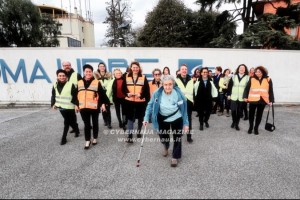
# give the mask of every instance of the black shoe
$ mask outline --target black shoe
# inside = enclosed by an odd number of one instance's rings
[[[119,128],[123,128],[123,123],[119,123]]]
[[[79,134],[81,133],[76,133],[75,136],[75,138],[79,137]]]
[[[245,121],[249,119],[248,116],[245,116],[244,119]]]
[[[209,128],[209,126],[208,122],[205,122],[205,127],[208,128]]]
[[[107,127],[110,129],[112,129],[112,126],[109,124]]]
[[[107,126],[108,125],[106,121],[104,124],[104,126]]]
[[[139,132],[137,135],[137,138],[141,138],[142,136]]]
[[[258,129],[255,129],[254,132],[255,135],[259,135]]]
[[[74,129],[69,132],[70,133],[75,133],[75,130]]]
[[[231,125],[231,128],[234,128],[235,124],[233,122]]]
[[[199,115],[197,113],[195,117],[199,117]]]
[[[62,139],[60,144],[63,145],[67,143],[67,140],[66,139]]]
[[[200,125],[200,126],[199,130],[203,130],[203,125]]]
[[[127,144],[128,143],[133,143],[133,139],[129,137],[126,139]]]
[[[235,127],[235,129],[239,131],[240,129],[238,124],[236,124]]]
[[[248,134],[251,134],[253,129],[251,128],[248,129]]]
[[[188,137],[187,140],[188,143],[192,143],[193,141],[194,140],[190,137]]]

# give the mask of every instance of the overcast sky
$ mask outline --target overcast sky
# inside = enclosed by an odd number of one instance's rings
[[[32,0],[32,2],[38,5],[44,4],[54,6],[65,9],[65,10],[70,11],[70,3],[71,5],[71,12],[74,12],[75,5],[80,10],[80,4],[81,2],[81,7],[83,11],[83,17],[86,17],[85,11],[90,9],[94,23],[95,37],[95,47],[99,47],[103,44],[107,27],[107,25],[103,23],[107,14],[106,9],[107,5],[104,3],[109,0]],[[144,25],[145,21],[146,14],[154,8],[157,4],[159,0],[126,0],[131,3],[132,21],[132,27],[134,28],[139,27]],[[184,4],[189,8],[193,10],[199,10],[199,5],[194,4],[195,0],[183,0]],[[232,9],[234,5],[223,5],[220,11],[227,9]],[[236,32],[240,34],[242,31],[242,27],[239,27]],[[90,3],[90,7],[89,5],[88,1]],[[87,4],[87,9],[85,7]],[[241,22],[238,23],[241,24]]]

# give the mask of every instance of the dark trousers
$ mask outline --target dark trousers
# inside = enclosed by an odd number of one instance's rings
[[[241,116],[242,118],[244,113],[244,117],[248,118],[248,113],[247,104],[245,101],[242,105],[241,111],[240,115],[241,113]]]
[[[256,112],[256,116],[254,129],[257,130],[258,130],[258,128],[260,124],[262,119],[263,113],[265,106],[265,104],[251,104],[250,102],[249,107],[249,124],[251,129],[253,129],[254,118],[255,116],[255,110]]]
[[[105,112],[102,112],[102,116],[104,121],[106,125],[111,125],[111,117],[110,104],[106,105],[105,104],[106,110]]]
[[[119,124],[122,124],[124,126],[126,124],[125,113],[126,113],[125,110],[125,99],[121,98],[116,98],[114,102],[115,106],[116,114]],[[122,112],[122,116],[121,114]]]
[[[209,119],[211,114],[212,108],[212,102],[208,102],[206,103],[202,103],[198,109],[198,114],[200,125],[203,125],[204,122],[208,122]]]
[[[75,134],[79,134],[79,130],[77,122],[76,114],[74,109],[61,109],[60,112],[64,119],[64,127],[62,139],[65,140],[66,140],[67,135],[69,128],[70,125],[72,128],[75,132]]]
[[[245,105],[245,102],[242,102],[237,100],[235,101],[231,100],[231,106],[232,118],[232,122],[237,125],[239,124],[240,118],[242,111],[242,107],[244,103]]]
[[[220,94],[218,91],[218,96],[214,98],[213,99],[213,100],[215,103],[212,110],[214,114],[217,110],[218,106],[220,106],[221,102],[220,104]]]
[[[183,126],[183,122],[182,118],[179,118],[172,122],[170,122],[158,121],[159,127],[160,132],[159,135],[161,142],[165,147],[167,149],[169,148],[170,142],[170,136],[172,133],[173,137],[173,145],[174,143],[172,157],[176,159],[177,159],[181,158],[182,152],[182,146],[181,139]]]
[[[94,139],[97,139],[98,137],[99,126],[98,124],[99,112],[98,110],[86,109],[82,109],[84,110],[80,110],[80,112],[82,119],[84,123],[84,127],[85,139],[86,141],[90,141],[91,139],[91,118],[92,118],[93,136]]]
[[[128,119],[127,122],[128,137],[131,138],[133,137],[133,134],[141,134],[141,131],[143,123],[143,118],[138,118],[138,128],[136,131],[134,128],[134,124],[136,119],[130,120],[132,119]]]
[[[194,108],[193,102],[192,102],[188,100],[187,101],[187,112],[189,123],[189,130],[187,134],[187,138],[191,138],[191,136],[190,132],[192,129],[192,116],[193,106]]]
[[[224,105],[226,110],[228,112],[229,112],[230,106],[229,101],[225,95],[224,93],[220,93],[220,112],[222,112],[223,114],[224,110]]]

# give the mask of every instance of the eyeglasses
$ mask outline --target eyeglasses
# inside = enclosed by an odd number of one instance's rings
[[[162,74],[154,74],[154,76],[158,76]]]
[[[201,72],[207,74],[209,72]]]

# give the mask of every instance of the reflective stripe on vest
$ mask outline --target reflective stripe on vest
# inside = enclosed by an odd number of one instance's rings
[[[267,79],[265,78],[263,79],[261,85],[259,81],[260,80],[254,79],[256,78],[251,78],[251,87],[249,92],[248,101],[251,102],[256,102],[260,100],[260,97],[262,97],[265,102],[268,103],[269,103],[269,83]]]
[[[140,94],[142,93],[142,89],[144,85],[145,80],[145,76],[144,75],[140,76],[139,75],[136,83],[134,83],[133,78],[134,77],[128,77],[130,76],[126,75],[126,82],[127,88],[129,92],[129,93],[136,94]],[[146,100],[145,98],[141,99],[139,97],[133,96],[131,97],[126,97],[125,99],[129,101],[140,102],[145,102]]]
[[[59,93],[57,87],[57,82],[54,86],[55,92],[55,106],[58,107],[66,109],[75,109],[75,106],[72,102],[71,104],[72,97],[71,93],[72,87],[72,83],[70,82],[66,82],[60,94]]]
[[[78,82],[78,78],[77,80],[78,77],[78,74],[75,72],[74,71],[71,75],[70,79],[68,81],[74,84],[77,89]]]
[[[92,109],[97,109],[98,107],[98,101],[99,97],[98,92],[98,86],[99,82],[97,80],[93,80],[88,88],[85,88],[84,85],[84,81],[82,80],[81,79],[78,83],[78,92],[79,108],[81,109],[85,108]]]
[[[186,88],[180,79],[179,78],[175,78],[177,79],[175,80],[177,84],[181,91],[184,95],[189,101],[193,102],[193,95],[194,87],[194,83],[192,79],[187,83]]]
[[[249,80],[249,76],[248,75],[244,76],[241,80],[241,82],[239,82],[239,80],[238,75],[236,75],[232,78],[233,82],[233,85],[231,93],[231,100],[235,101],[239,100],[240,101],[244,101],[243,98],[243,94],[246,86]]]

